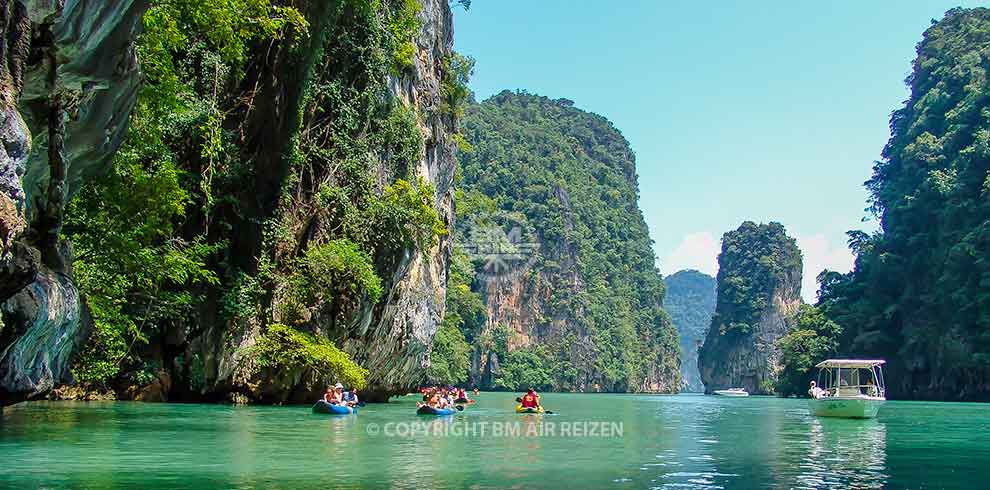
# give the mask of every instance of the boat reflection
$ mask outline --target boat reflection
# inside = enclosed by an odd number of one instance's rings
[[[884,488],[889,477],[886,462],[887,437],[885,424],[874,419],[864,420],[830,419],[812,418],[809,430],[809,443],[807,453],[800,463],[801,472],[798,476],[799,488],[817,489],[822,488],[843,488],[876,489]]]

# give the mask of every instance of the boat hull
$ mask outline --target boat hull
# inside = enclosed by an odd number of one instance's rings
[[[341,415],[356,414],[358,410],[357,407],[349,407],[341,405],[328,403],[322,400],[318,400],[311,410],[315,413],[319,413],[335,415]]]
[[[749,396],[749,393],[744,391],[721,390],[717,390],[712,393],[719,396],[738,397],[745,397]]]
[[[543,407],[533,408],[525,408],[521,406],[523,405],[517,405],[516,408],[516,412],[519,413],[543,413],[544,411]]]
[[[861,418],[875,418],[884,400],[875,398],[847,398],[825,397],[827,398],[812,399],[808,401],[810,411],[814,415],[822,417]]]
[[[420,415],[445,416],[456,414],[456,410],[452,408],[445,408],[441,409],[432,407],[427,405],[423,405],[417,408],[417,414]]]

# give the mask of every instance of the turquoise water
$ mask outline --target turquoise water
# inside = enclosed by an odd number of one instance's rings
[[[0,421],[0,488],[95,489],[194,489],[467,488],[572,489],[587,488],[727,488],[978,488],[990,480],[990,404],[888,402],[875,420],[820,419],[808,415],[804,400],[761,397],[731,398],[691,395],[678,396],[546,394],[542,399],[553,415],[522,415],[512,412],[514,394],[482,393],[477,404],[450,418],[416,417],[413,396],[365,408],[356,416],[314,415],[305,407],[248,407],[117,402],[37,402],[8,407]]]

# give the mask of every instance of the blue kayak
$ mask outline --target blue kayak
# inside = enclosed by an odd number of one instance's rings
[[[429,405],[422,405],[417,410],[417,415],[434,415],[441,416],[452,415],[456,413],[456,409],[450,408],[440,409],[428,406]]]
[[[323,400],[318,400],[312,409],[314,413],[319,413],[341,415],[356,414],[358,410],[357,407],[349,407],[341,405],[331,404]]]

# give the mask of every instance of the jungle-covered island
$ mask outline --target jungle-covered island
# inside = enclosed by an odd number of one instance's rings
[[[922,34],[908,84],[911,96],[891,114],[891,135],[866,185],[877,232],[848,232],[855,263],[852,272],[820,271],[816,304],[801,301],[802,252],[775,217],[756,217],[722,236],[717,279],[687,270],[662,278],[642,209],[636,156],[618,127],[574,101],[507,90],[479,102],[468,87],[476,60],[455,52],[452,8],[470,9],[465,0],[298,0],[50,2],[12,0],[0,2],[3,31],[0,210],[0,404],[47,398],[278,404],[310,402],[336,380],[361,389],[368,401],[385,401],[423,384],[448,384],[492,390],[677,393],[740,386],[754,393],[804,396],[815,362],[828,357],[887,358],[890,398],[990,401],[990,91],[986,71],[990,47],[990,10],[953,8]]]

